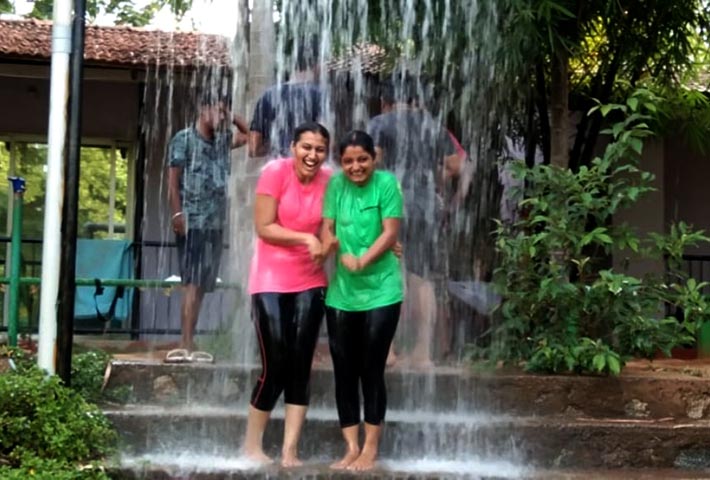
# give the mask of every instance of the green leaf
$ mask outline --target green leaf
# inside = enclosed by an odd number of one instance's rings
[[[597,372],[602,372],[606,366],[606,359],[604,354],[599,353],[594,356],[593,359],[592,363],[594,368]]]
[[[609,370],[613,375],[617,375],[620,373],[621,369],[621,365],[617,357],[612,354],[608,354],[606,358],[606,363],[608,366]]]
[[[638,103],[638,99],[633,97],[632,97],[627,100],[627,104],[631,109],[631,110],[635,112],[637,109]]]

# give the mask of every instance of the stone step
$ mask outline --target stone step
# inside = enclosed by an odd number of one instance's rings
[[[264,467],[258,467],[243,458],[208,455],[193,455],[176,458],[168,455],[150,455],[141,457],[124,457],[121,466],[111,473],[112,478],[130,480],[174,479],[207,480],[230,479],[234,480],[290,479],[329,480],[362,479],[375,480],[396,479],[405,480],[464,479],[476,479],[481,480],[538,478],[555,479],[548,474],[543,477],[528,468],[516,466],[506,462],[478,462],[474,461],[462,462],[380,461],[375,469],[365,475],[355,473],[334,471],[329,468],[329,463],[317,460],[306,461],[302,467],[284,469],[275,464]]]
[[[710,463],[710,422],[704,420],[686,421],[650,419],[641,420],[572,418],[564,416],[530,417],[513,417],[504,415],[426,412],[390,410],[381,446],[382,460],[424,459],[461,462],[472,458],[511,462],[515,465],[580,468],[668,468],[678,465],[709,467]],[[105,411],[116,426],[126,446],[122,451],[129,454],[138,455],[166,453],[178,457],[183,454],[234,456],[243,437],[245,425],[244,408],[182,406],[170,407],[155,405]],[[331,410],[311,409],[304,427],[301,445],[301,456],[312,461],[326,461],[337,458],[343,448],[335,412]],[[283,429],[280,407],[275,412],[264,439],[266,450],[275,455],[278,451]]]
[[[146,464],[147,458],[129,458],[127,464],[109,471],[110,477],[119,480],[182,480],[186,478],[193,480],[262,480],[266,478],[296,480],[360,480],[364,478],[371,480],[444,480],[448,479],[491,480],[513,479],[520,480],[707,480],[707,473],[675,469],[600,469],[591,470],[567,469],[541,470],[506,466],[494,462],[466,466],[473,469],[462,473],[453,473],[449,471],[423,471],[410,464],[399,464],[395,466],[415,467],[414,470],[398,470],[385,467],[378,468],[366,475],[353,473],[331,471],[326,464],[307,464],[300,468],[282,469],[276,466],[250,470],[244,463],[232,458],[208,457],[194,459],[194,463],[184,461],[176,462],[172,459],[152,457],[158,463]]]
[[[550,376],[530,374],[474,372],[469,368],[437,368],[430,374],[398,368],[387,372],[388,404],[394,409],[446,411],[482,411],[515,415],[563,415],[608,418],[660,418],[695,419],[710,418],[710,378],[679,374],[654,376],[624,373],[619,377]],[[202,364],[172,365],[162,363],[113,361],[108,381],[108,387],[127,386],[132,390],[135,403],[144,403],[218,405],[247,403],[259,370],[257,366],[209,365]],[[333,372],[325,368],[315,368],[312,377],[312,407],[334,408]]]

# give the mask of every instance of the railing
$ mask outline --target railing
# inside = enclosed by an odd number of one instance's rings
[[[685,270],[689,276],[699,282],[710,282],[710,255],[693,255],[687,254],[682,256],[682,259],[686,268]],[[710,285],[703,289],[705,294],[710,294]]]
[[[140,334],[159,335],[180,335],[180,295],[173,295],[174,288],[180,286],[179,281],[165,281],[168,276],[179,274],[176,244],[169,242],[145,241],[138,244],[131,244],[134,262],[134,271],[140,274],[133,279],[114,279],[102,282],[103,286],[125,286],[127,293],[132,291],[133,299],[128,317],[118,329],[111,322],[104,324],[99,320],[75,320],[75,333],[83,334],[97,333],[128,334],[135,338]],[[21,333],[36,333],[38,326],[39,302],[39,289],[41,269],[42,240],[27,238],[22,240],[21,293],[20,305],[22,321],[19,328]],[[209,317],[210,321],[201,321],[197,334],[212,333],[223,330],[231,308],[230,291],[235,285],[221,285],[224,287],[205,297],[202,316]],[[0,248],[0,260],[5,266],[11,237],[0,237],[0,245],[5,244],[6,248]],[[90,288],[94,286],[94,279],[77,279],[77,287]],[[8,279],[6,274],[0,281],[3,288],[7,286]],[[6,298],[0,297],[5,312],[7,313]],[[0,325],[0,331],[7,331],[7,326]]]

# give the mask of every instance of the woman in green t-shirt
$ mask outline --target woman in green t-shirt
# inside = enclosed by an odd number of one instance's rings
[[[340,144],[339,149],[342,171],[331,178],[326,191],[323,209],[323,243],[338,245],[335,275],[331,278],[326,295],[326,315],[330,349],[334,368],[337,406],[339,421],[347,447],[344,457],[331,466],[336,469],[369,470],[374,466],[386,407],[386,391],[384,379],[385,362],[397,326],[403,294],[403,286],[400,262],[391,249],[396,243],[403,210],[402,194],[398,181],[392,173],[375,169],[375,150],[372,138],[364,131],[352,131]],[[358,391],[361,386],[363,391],[365,438],[362,450],[359,445],[360,404]]]

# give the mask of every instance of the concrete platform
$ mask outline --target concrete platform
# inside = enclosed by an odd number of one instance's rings
[[[710,378],[699,374],[694,370],[664,367],[641,363],[618,377],[532,375],[514,371],[480,372],[460,367],[439,367],[427,372],[401,368],[389,370],[386,375],[389,407],[399,409],[426,409],[434,411],[481,411],[514,415],[563,415],[614,418],[667,418],[696,420],[710,417]],[[185,403],[205,405],[246,404],[259,371],[257,366],[190,364],[173,365],[154,360],[118,360],[112,362],[108,386],[129,386],[136,403]],[[315,367],[312,376],[312,407],[334,408],[333,373],[328,367]]]
[[[127,386],[133,391],[134,403],[126,406],[105,406],[105,411],[121,433],[124,457],[113,474],[125,479],[222,479],[291,478],[326,479],[367,478],[448,479],[543,478],[555,479],[608,478],[613,479],[710,478],[710,365],[704,362],[633,362],[619,378],[532,375],[509,369],[483,371],[451,366],[422,371],[400,367],[388,370],[388,416],[381,447],[381,469],[365,476],[333,472],[326,466],[341,454],[342,443],[335,413],[332,372],[326,362],[315,365],[312,382],[312,405],[303,431],[300,454],[308,463],[301,469],[282,470],[277,467],[255,470],[238,457],[250,392],[259,369],[255,366],[237,366],[224,363],[175,365],[161,363],[162,355],[126,354],[112,363],[107,386]],[[277,458],[283,430],[282,407],[278,405],[264,438],[267,451]]]
[[[710,422],[705,420],[682,422],[670,420],[629,420],[556,417],[500,417],[480,415],[458,415],[408,411],[392,411],[388,418],[381,446],[381,457],[387,459],[410,458],[431,458],[457,460],[476,457],[494,459],[502,458],[527,466],[578,468],[669,468],[687,463],[710,468]],[[149,452],[166,452],[229,456],[237,452],[245,429],[245,409],[190,409],[155,406],[123,410],[110,410],[106,412],[129,447],[121,449],[139,455]],[[342,452],[342,442],[335,412],[315,409],[309,412],[301,443],[301,455],[307,459],[327,458],[336,459]],[[281,411],[276,411],[265,436],[265,446],[274,456],[278,453],[283,430]]]

